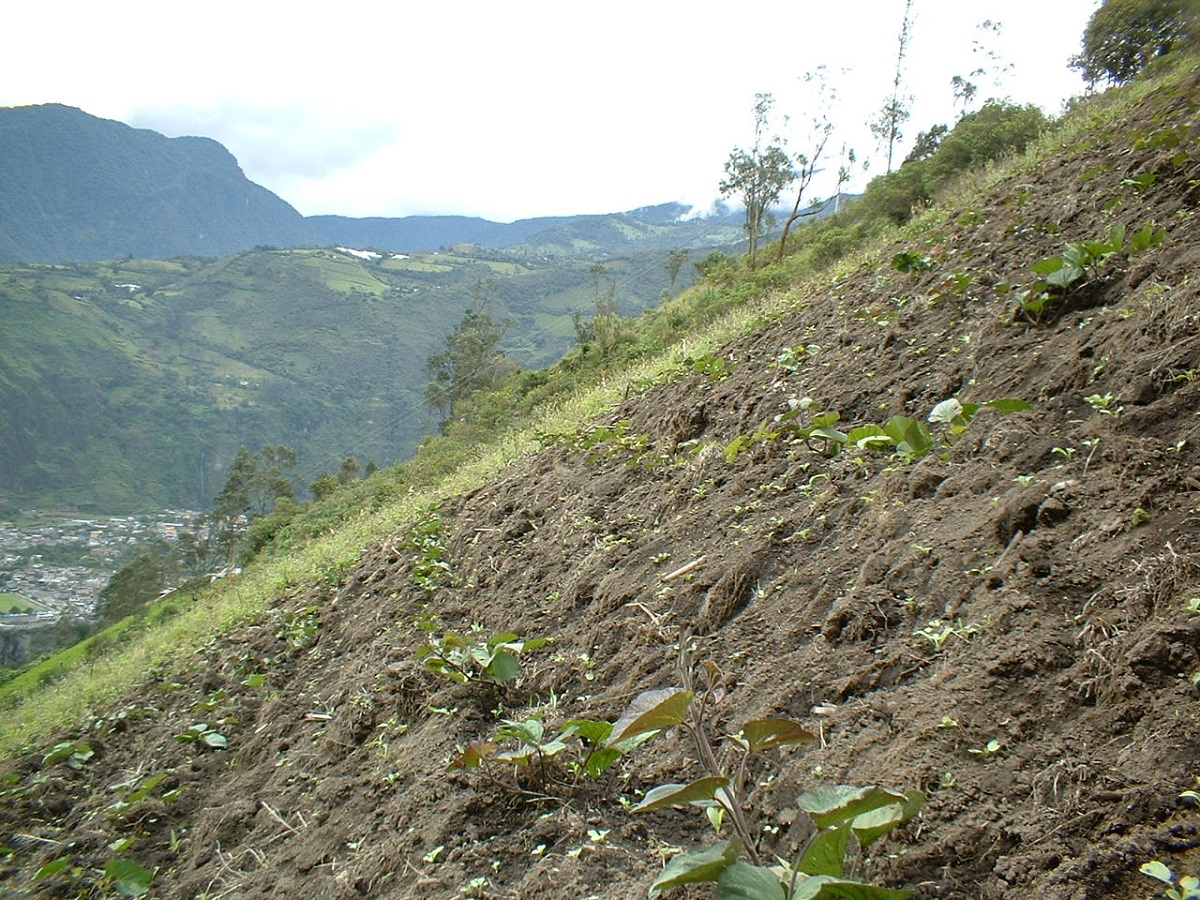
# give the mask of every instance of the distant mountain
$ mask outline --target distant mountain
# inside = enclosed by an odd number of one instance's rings
[[[273,193],[247,179],[234,157],[220,144],[206,137],[168,137],[57,104],[35,106],[0,108],[0,262],[80,262],[127,258],[219,257],[260,247],[345,246],[417,253],[463,243],[501,249],[523,246],[541,255],[601,258],[611,254],[688,247],[728,247],[741,240],[741,214],[688,219],[689,208],[676,202],[610,214],[528,218],[505,224],[463,215],[354,218],[333,215],[305,217]]]
[[[0,109],[0,261],[60,262],[134,257],[223,256],[262,244],[293,246],[313,241],[310,225],[294,208],[266,189],[248,180],[231,154],[215,140],[199,137],[169,138],[154,132],[95,117],[73,107],[52,104]]]
[[[678,248],[728,247],[741,241],[743,217],[740,210],[712,216],[689,218],[690,207],[679,203],[668,203],[617,213],[522,219],[509,223],[498,223],[479,218],[448,216],[418,216],[399,218],[351,218],[336,216],[308,217],[317,234],[319,243],[420,251],[458,244],[470,244],[498,249],[523,248],[542,255],[598,257],[635,250],[666,250]]]

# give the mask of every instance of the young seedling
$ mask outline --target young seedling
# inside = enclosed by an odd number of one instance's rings
[[[687,729],[706,775],[691,783],[662,785],[648,792],[632,812],[643,812],[685,804],[700,807],[719,835],[727,818],[734,836],[706,847],[674,856],[648,890],[652,900],[674,887],[697,882],[716,883],[718,898],[752,898],[756,900],[786,900],[790,898],[851,897],[863,900],[900,900],[908,893],[871,885],[845,875],[852,839],[861,854],[876,840],[919,812],[925,798],[920,792],[898,793],[875,787],[841,785],[804,792],[797,799],[797,805],[812,820],[812,835],[797,858],[773,867],[764,864],[758,836],[766,829],[753,830],[748,812],[756,780],[748,779],[749,761],[776,749],[812,740],[816,737],[788,718],[748,720],[739,731],[725,738],[724,766],[709,735],[708,710],[724,696],[725,684],[715,664],[693,665],[689,651],[682,651],[680,669],[684,686],[672,695],[687,708],[679,723]]]
[[[1115,417],[1119,416],[1123,411],[1123,406],[1118,405],[1112,393],[1108,392],[1103,395],[1097,394],[1090,395],[1083,398],[1086,403],[1094,410],[1100,414]]]
[[[220,750],[227,747],[228,741],[226,737],[212,728],[207,723],[196,723],[184,732],[175,736],[175,740],[182,743],[196,743],[208,748]]]
[[[1194,876],[1182,876],[1177,879],[1174,872],[1158,859],[1142,864],[1139,868],[1140,872],[1168,886],[1163,895],[1170,900],[1198,900],[1200,896],[1200,879]]]
[[[968,748],[969,753],[982,756],[986,758],[994,755],[1002,751],[1004,747],[1003,743],[995,739],[987,741],[987,744],[977,748]]]
[[[466,636],[449,631],[436,635],[436,625],[431,619],[423,618],[416,621],[417,626],[431,633],[430,640],[416,651],[416,657],[427,669],[443,675],[459,685],[478,680],[498,686],[507,685],[520,675],[519,654],[536,649],[550,642],[548,638],[521,640],[516,633],[504,631],[498,632],[485,639],[480,638],[481,630],[475,626]]]

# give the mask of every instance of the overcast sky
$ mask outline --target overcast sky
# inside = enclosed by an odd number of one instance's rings
[[[188,4],[148,0],[41,0],[10,4],[4,14],[5,49],[0,55],[0,107],[55,102],[172,136],[203,135],[223,143],[249,176],[307,215],[390,216],[461,213],[505,221],[532,216],[611,212],[675,200],[701,206],[712,204],[731,148],[751,142],[755,92],[775,94],[775,126],[799,150],[817,108],[803,76],[824,64],[828,85],[838,91],[836,151],[844,144],[873,159],[872,175],[885,166],[865,124],[890,95],[905,0],[713,2],[709,0],[539,0],[420,2],[377,0],[312,5],[266,0]],[[1067,64],[1099,0],[913,0],[914,19],[901,93],[915,97],[903,152],[919,131],[954,118],[952,76],[1011,66],[996,85],[991,73],[975,77],[981,93],[1036,103],[1052,114],[1085,86]],[[1001,24],[999,34],[979,27],[986,20]]]

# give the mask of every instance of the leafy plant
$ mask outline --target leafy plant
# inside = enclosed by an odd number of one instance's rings
[[[1175,873],[1161,861],[1155,860],[1141,864],[1138,870],[1142,873],[1168,886],[1163,895],[1170,900],[1198,900],[1200,896],[1200,879],[1195,876],[1182,876],[1177,879]]]
[[[893,268],[900,272],[908,274],[929,270],[933,267],[933,262],[925,255],[911,251],[903,251],[897,253],[892,257],[891,264]]]
[[[501,631],[481,640],[481,629],[475,625],[466,636],[449,630],[437,636],[435,623],[428,619],[419,619],[417,625],[431,634],[430,640],[416,651],[416,657],[428,669],[442,675],[459,684],[479,680],[505,686],[520,675],[520,665],[517,657],[523,652],[536,649],[550,642],[549,638],[535,638],[522,641],[516,633]]]
[[[311,646],[316,640],[319,633],[318,607],[314,604],[309,604],[299,609],[284,611],[281,615],[281,623],[276,632],[276,638],[285,641],[293,648],[298,650]]]
[[[140,780],[133,779],[121,784],[113,785],[110,790],[117,791],[124,790],[125,792],[120,798],[105,809],[109,820],[124,817],[150,797],[152,793],[167,777],[167,773],[160,773]],[[167,802],[175,801],[182,792],[182,787],[164,792],[162,799]]]
[[[554,736],[550,737],[540,716],[532,716],[522,720],[504,720],[489,739],[473,741],[450,762],[450,768],[482,769],[490,780],[509,791],[525,793],[516,780],[508,781],[497,776],[494,771],[499,767],[530,771],[539,790],[544,793],[555,786],[574,787],[583,778],[598,778],[619,758],[679,720],[681,698],[658,691],[647,691],[637,696],[617,722],[577,718],[565,722]]]
[[[1095,411],[1103,415],[1115,417],[1120,415],[1124,408],[1118,404],[1112,392],[1108,392],[1103,395],[1097,394],[1088,395],[1082,399]]]
[[[211,749],[225,749],[228,744],[228,738],[205,723],[196,723],[183,732],[175,736],[175,740],[182,743],[196,743]]]
[[[428,507],[416,520],[406,534],[401,546],[413,554],[410,578],[414,584],[429,593],[434,593],[453,576],[447,557],[447,551],[442,541],[440,515],[435,507]]]
[[[1033,322],[1040,322],[1049,306],[1067,299],[1086,283],[1099,277],[1101,267],[1113,257],[1122,253],[1131,258],[1161,245],[1165,237],[1165,230],[1151,222],[1127,238],[1125,226],[1121,224],[1113,225],[1105,239],[1067,243],[1059,255],[1042,259],[1031,266],[1032,271],[1042,276],[1029,289],[1015,293],[1020,312]]]
[[[725,738],[726,752],[719,757],[709,733],[708,710],[724,696],[724,682],[716,665],[710,662],[695,667],[686,651],[681,657],[681,672],[686,687],[668,692],[678,711],[682,705],[678,723],[686,726],[706,775],[687,784],[666,784],[649,791],[633,811],[637,813],[685,804],[700,807],[719,835],[727,818],[734,835],[709,846],[675,856],[648,890],[652,900],[673,887],[700,882],[716,883],[716,900],[790,900],[794,898],[853,897],[868,900],[898,900],[908,893],[875,886],[847,875],[853,846],[860,856],[873,842],[918,813],[925,800],[920,792],[899,793],[872,786],[839,785],[803,792],[796,803],[812,822],[812,835],[796,859],[765,866],[757,835],[747,812],[757,780],[749,779],[750,761],[778,748],[814,740],[815,736],[788,718],[748,720],[739,731]]]
[[[836,427],[841,419],[836,410],[823,410],[804,419],[812,404],[808,398],[790,400],[788,411],[760,424],[752,434],[736,436],[725,448],[726,461],[732,462],[743,452],[756,444],[784,439],[793,442],[801,442],[827,455],[836,455],[845,450],[891,453],[907,463],[921,458],[935,446],[934,436],[924,421],[897,414],[881,425],[869,423],[844,431]],[[944,426],[941,437],[943,445],[951,445],[963,433],[981,408],[990,407],[1005,415],[1033,409],[1027,402],[1013,398],[1004,398],[977,403],[964,403],[956,398],[950,398],[934,406],[927,419],[931,424]]]
[[[50,766],[64,761],[70,768],[78,771],[83,769],[85,764],[93,758],[94,750],[88,743],[68,741],[55,744],[42,758],[42,767]]]
[[[980,631],[980,627],[975,624],[962,625],[957,623],[951,624],[939,619],[933,619],[925,626],[914,632],[914,635],[926,638],[931,642],[936,650],[940,650],[950,638],[955,637],[968,641]]]

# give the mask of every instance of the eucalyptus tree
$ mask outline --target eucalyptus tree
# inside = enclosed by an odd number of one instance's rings
[[[769,93],[755,94],[754,114],[754,139],[750,148],[734,148],[725,164],[726,177],[720,182],[719,189],[722,196],[736,196],[745,208],[745,229],[748,240],[748,255],[750,267],[754,269],[757,248],[760,240],[772,221],[770,209],[779,199],[782,192],[795,178],[792,160],[777,136],[768,137],[770,112],[774,104],[774,97]]]

